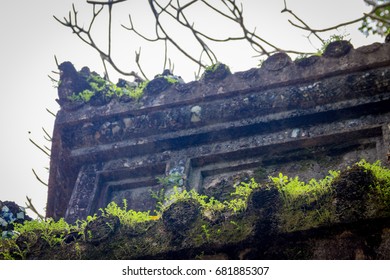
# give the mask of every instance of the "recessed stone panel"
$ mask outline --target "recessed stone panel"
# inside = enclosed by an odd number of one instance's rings
[[[275,56],[264,67],[230,75],[222,79],[210,81],[202,80],[168,87],[151,94],[146,93],[139,101],[124,100],[113,98],[102,104],[80,104],[70,110],[65,104],[58,113],[54,130],[47,211],[47,215],[57,219],[65,216],[68,221],[73,221],[93,214],[113,200],[120,205],[125,198],[129,207],[138,210],[153,210],[155,201],[150,196],[150,191],[159,191],[162,187],[157,178],[179,173],[181,187],[192,188],[205,193],[221,193],[239,181],[252,177],[265,183],[268,177],[279,172],[306,179],[323,177],[329,169],[338,169],[352,164],[362,158],[372,161],[381,160],[386,164],[389,149],[390,99],[390,44],[376,44],[364,51],[351,48],[342,54],[317,57],[313,63],[292,63],[285,54]]]

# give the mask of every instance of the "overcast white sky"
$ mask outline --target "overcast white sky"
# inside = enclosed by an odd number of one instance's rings
[[[0,201],[11,200],[25,206],[26,196],[31,197],[37,208],[44,214],[48,190],[36,180],[31,170],[35,169],[43,179],[47,180],[48,174],[44,167],[49,167],[49,159],[29,142],[29,136],[41,144],[50,145],[43,140],[42,126],[51,133],[53,128],[54,118],[46,112],[46,107],[56,113],[58,107],[55,101],[57,94],[47,76],[52,70],[56,70],[54,55],[61,61],[72,61],[78,70],[86,66],[102,74],[102,66],[97,54],[73,35],[69,30],[56,22],[52,16],[62,17],[67,15],[73,1],[80,12],[80,22],[86,22],[92,10],[83,0],[43,0],[9,1],[1,0],[0,17],[0,32],[1,37],[0,50],[1,57],[0,68],[0,127],[1,131],[0,146]],[[305,36],[304,32],[291,27],[287,21],[290,17],[279,12],[284,8],[283,0],[244,0],[244,13],[250,26],[257,26],[258,33],[266,39],[283,48],[314,51]],[[315,28],[320,28],[359,17],[370,9],[360,0],[288,0],[289,8],[293,10]],[[250,48],[238,45],[226,46],[218,46],[219,60],[229,65],[233,72],[248,69],[257,65],[258,60],[251,58]],[[132,13],[134,24],[148,32],[153,28],[148,21],[147,1],[135,0],[118,6],[114,24],[128,23],[128,12]],[[141,41],[130,39],[127,32],[121,30],[115,33],[114,41],[117,47],[115,56],[126,70],[136,70],[134,63],[134,51],[139,48]],[[150,77],[161,72],[161,56],[163,49],[159,46],[143,45],[142,64]],[[200,7],[194,11],[193,18],[197,18],[197,25],[217,34],[225,32],[228,28],[209,15],[205,9]],[[173,52],[170,56],[175,63],[175,73],[182,76],[187,81],[193,80],[195,67]],[[375,41],[383,42],[383,38],[371,36],[367,38],[357,30],[357,24],[347,29],[340,29],[341,33],[349,33],[355,47],[369,44]],[[96,37],[105,38],[103,25],[98,25]],[[184,36],[184,44],[189,44]]]

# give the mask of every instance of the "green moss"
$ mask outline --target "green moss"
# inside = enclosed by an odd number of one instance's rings
[[[333,183],[340,176],[340,171],[330,171],[328,176],[321,180],[312,179],[308,183],[300,181],[298,177],[290,178],[280,173],[278,177],[270,177],[273,186],[277,188],[282,199],[282,208],[278,214],[282,230],[287,232],[308,229],[331,224],[337,222],[337,218],[335,208],[335,195],[333,187]],[[375,179],[370,191],[368,194],[369,200],[360,202],[366,204],[366,217],[372,217],[387,216],[390,212],[390,170],[382,166],[380,162],[370,163],[364,160],[355,164],[362,167],[366,170],[372,172]]]
[[[178,80],[172,77],[168,76],[164,76],[165,80],[169,82],[171,84],[175,84],[179,82]]]
[[[282,208],[279,214],[280,222],[285,232],[307,229],[317,227],[324,224],[333,222],[335,218],[333,214],[334,212],[332,201],[332,181],[339,176],[339,172],[330,171],[328,176],[321,180],[312,179],[307,183],[300,181],[298,177],[290,178],[280,173],[278,177],[270,177],[273,186],[277,188],[282,199]]]
[[[136,87],[134,88],[127,86],[123,87],[125,88],[117,87],[116,85],[112,85],[111,90],[109,90],[108,94],[115,95],[119,97],[126,96],[127,96],[137,101],[143,96],[145,88],[149,82],[150,81],[145,81],[141,83]]]
[[[207,217],[212,219],[224,212],[230,214],[237,214],[246,210],[248,205],[248,199],[253,190],[261,186],[254,181],[253,177],[249,183],[242,182],[235,187],[235,191],[231,195],[231,199],[223,201],[219,201],[213,197],[209,197],[205,195],[201,195],[194,190],[186,191],[188,190],[179,191],[177,187],[174,187],[174,193],[163,200],[164,200],[162,211],[168,208],[171,204],[189,199],[192,199],[199,203],[202,211],[203,216]]]
[[[96,92],[89,90],[85,90],[82,92],[77,94],[73,93],[72,96],[69,97],[69,100],[74,102],[81,101],[85,102],[89,102],[93,95],[94,97],[95,93]]]
[[[230,71],[229,67],[219,62],[215,63],[215,64],[205,67],[205,73],[213,73],[218,70],[219,67],[221,67],[221,65],[226,69],[224,70]]]
[[[123,208],[120,207],[114,202],[109,203],[106,208],[99,210],[101,211],[103,216],[108,216],[110,215],[118,217],[120,221],[121,225],[132,227],[139,223],[143,223],[151,220],[150,211],[135,211],[131,209],[127,211],[127,202],[124,198],[123,203]]]
[[[239,184],[231,195],[231,199],[220,201],[208,196],[199,194],[193,190],[180,191],[177,187],[174,193],[168,197],[159,196],[160,204],[158,216],[151,216],[149,212],[140,212],[127,209],[127,204],[125,200],[120,208],[114,201],[101,211],[102,216],[113,216],[119,218],[120,226],[108,240],[97,245],[88,243],[86,226],[97,218],[96,214],[71,226],[62,219],[58,221],[51,220],[26,222],[22,225],[15,225],[16,234],[12,239],[0,240],[0,259],[27,259],[31,257],[47,259],[66,258],[88,259],[115,258],[126,259],[159,255],[175,249],[196,248],[203,250],[211,245],[215,247],[236,244],[249,239],[256,234],[262,234],[257,226],[267,220],[262,209],[256,209],[247,205],[253,191],[260,188],[277,188],[280,198],[269,203],[277,203],[276,211],[271,218],[275,225],[276,233],[288,232],[309,229],[338,222],[335,209],[335,193],[333,185],[340,176],[340,171],[330,171],[328,176],[320,180],[300,181],[298,177],[290,178],[282,174],[276,177],[269,177],[269,184],[261,186],[253,179],[246,183]],[[369,211],[375,214],[367,217],[374,217],[378,214],[390,215],[390,170],[384,167],[378,161],[372,164],[362,160],[356,164],[373,174],[375,179],[369,194],[370,200],[361,202],[371,204]],[[193,199],[200,208],[195,220],[183,233],[172,232],[167,228],[162,214],[173,204]],[[76,233],[77,239],[66,245],[65,240],[70,233]],[[173,245],[171,240],[176,240],[177,235],[181,238]],[[267,230],[267,224],[260,229]]]
[[[45,240],[50,247],[54,247],[54,246],[62,243],[65,235],[69,233],[74,229],[76,229],[74,226],[70,225],[63,219],[57,221],[51,220],[53,219],[49,219],[45,221],[38,220],[26,221],[22,224],[15,224],[14,231],[18,232],[19,235],[29,235],[34,234]]]
[[[328,39],[324,41],[320,49],[318,49],[316,54],[314,55],[322,55],[325,51],[329,44],[333,42],[346,40],[346,38],[350,35],[343,35],[333,34],[335,35],[331,35]]]
[[[140,83],[138,87],[134,89],[128,89],[129,91],[129,96],[134,99],[137,100],[138,100],[143,96],[144,92],[145,89],[149,82],[150,81],[145,81],[141,83]]]
[[[88,77],[87,81],[90,85],[90,89],[87,89],[82,92],[77,93],[73,93],[69,98],[70,101],[75,102],[83,102],[88,103],[94,95],[98,94],[97,93],[112,97],[113,96],[121,97],[123,96],[127,96],[137,101],[143,96],[145,87],[146,87],[149,81],[145,81],[141,83],[136,87],[131,87],[127,85],[124,87],[119,87],[115,84],[108,81],[96,74],[92,74]]]
[[[371,164],[364,160],[362,160],[356,164],[362,167],[367,170],[371,171],[374,176],[375,180],[374,185],[371,186],[373,192],[369,196],[371,200],[369,204],[378,206],[376,207],[381,209],[379,210],[385,212],[389,211],[390,207],[390,169],[383,167],[380,161],[377,161]]]
[[[217,63],[206,67],[205,70],[205,72],[214,72],[218,69],[219,65],[219,63]]]
[[[256,215],[249,215],[244,218],[239,216],[232,216],[221,222],[217,223],[210,223],[209,220],[202,218],[195,222],[194,226],[186,233],[186,237],[183,242],[185,244],[189,244],[189,247],[197,248],[211,244],[215,246],[221,246],[229,244],[233,244],[241,242],[247,239],[251,234],[255,232],[255,225]]]

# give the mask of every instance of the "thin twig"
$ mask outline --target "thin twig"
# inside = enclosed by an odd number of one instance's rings
[[[44,133],[48,140],[48,141],[52,141],[52,138],[50,134],[46,131],[44,127],[42,127],[42,129]]]
[[[45,217],[38,212],[32,203],[32,199],[26,196],[28,202],[26,204],[27,209],[29,209],[38,216],[39,219],[44,220],[45,220]]]
[[[301,22],[304,26],[301,26],[292,22],[293,21],[289,20],[289,23],[293,25],[295,27],[311,32],[317,36],[316,33],[320,33],[329,31],[337,29],[341,27],[353,24],[363,20],[369,17],[374,19],[385,23],[390,24],[390,22],[376,16],[375,12],[379,9],[390,7],[390,3],[386,3],[384,4],[378,5],[373,8],[369,13],[364,13],[363,16],[353,20],[344,22],[327,28],[319,29],[315,29],[311,28],[306,24],[290,10],[289,11],[286,7],[282,12],[287,12],[294,16],[295,18]]]
[[[59,65],[58,60],[55,54],[54,57],[57,68],[59,68]]]
[[[50,157],[50,153],[48,153],[45,149],[40,146],[30,138],[29,137],[29,141],[35,146],[49,157]]]
[[[121,0],[109,1],[105,2],[93,1],[88,0],[87,3],[97,5],[111,5],[127,1],[128,0]]]
[[[142,75],[145,79],[146,80],[148,80],[147,76],[145,75],[144,71],[143,71],[139,61],[140,61],[141,49],[140,47],[138,53],[137,51],[135,52],[136,58],[135,60],[139,70],[140,70],[140,71]],[[138,79],[140,80],[144,80],[143,79],[139,77]]]
[[[51,82],[56,83],[58,83],[60,81],[54,78],[49,75],[47,75],[48,77],[51,81]]]
[[[299,17],[291,10],[287,8],[287,5],[286,0],[284,1],[285,7],[281,12],[282,13],[286,12],[290,14],[305,26],[303,27],[299,27],[304,29],[307,30],[309,30],[314,36],[318,38],[323,45],[325,41],[316,33],[318,32],[312,29]],[[291,20],[289,20],[290,24],[291,24],[296,27],[298,27],[295,23],[294,25]]]
[[[107,62],[113,67],[115,71],[125,76],[133,76],[135,79],[140,77],[133,71],[127,72],[120,69],[114,62],[111,56],[111,53],[106,53],[95,43],[91,33],[95,22],[98,17],[102,11],[105,5],[111,4],[115,4],[126,1],[124,0],[118,0],[111,2],[102,2],[90,1],[87,3],[93,4],[93,15],[87,30],[82,27],[78,25],[77,18],[78,13],[73,3],[72,7],[72,11],[69,12],[68,18],[64,17],[63,21],[57,18],[58,17],[53,16],[58,22],[65,26],[69,28],[85,43],[90,46],[98,52],[103,61],[104,66],[106,71],[106,75],[108,75],[106,65],[105,67],[105,62]],[[100,5],[100,8],[99,8],[95,5]],[[112,50],[109,47],[109,52]],[[109,41],[109,45],[111,44]]]
[[[274,53],[282,51],[293,54],[302,54],[302,52],[282,49],[275,45],[258,34],[256,28],[252,29],[248,28],[244,21],[244,8],[242,1],[228,0],[220,0],[222,8],[217,5],[216,1],[198,0],[171,0],[167,1],[153,0],[147,0],[153,16],[154,31],[152,35],[145,35],[136,27],[129,13],[129,26],[121,25],[124,29],[129,31],[147,42],[164,42],[164,57],[163,68],[166,69],[168,60],[171,68],[169,56],[169,51],[172,47],[181,53],[191,61],[198,65],[199,69],[205,68],[209,61],[212,64],[218,61],[216,54],[210,47],[210,42],[222,43],[236,41],[246,41],[256,53],[256,57],[269,56]],[[69,28],[85,43],[97,51],[101,58],[105,71],[105,76],[109,77],[107,69],[108,63],[117,72],[126,76],[132,76],[136,79],[143,80],[135,71],[122,71],[113,60],[113,10],[114,5],[128,0],[86,0],[89,4],[93,5],[93,15],[86,28],[78,24],[78,12],[73,4],[68,16],[61,20],[54,18],[63,25]],[[201,31],[194,22],[189,21],[188,12],[197,2],[204,5],[217,15],[239,27],[241,34],[237,36],[216,37],[208,35],[206,31]],[[282,12],[290,14],[298,23],[289,20],[290,24],[296,27],[310,32],[308,39],[313,35],[324,44],[324,40],[318,33],[332,30],[361,21],[368,18],[388,24],[388,20],[376,16],[375,12],[380,9],[389,7],[390,3],[378,5],[370,0],[364,0],[370,5],[374,4],[372,11],[356,19],[323,29],[313,29],[300,17],[287,7],[287,0],[284,0],[284,8]],[[192,53],[179,42],[179,35],[168,33],[169,27],[164,21],[168,17],[190,32],[200,49],[200,56]],[[108,23],[107,44],[102,48],[95,42],[92,33],[95,23],[105,7],[108,7]],[[135,62],[142,76],[147,79],[140,62],[141,48],[135,52]]]
[[[48,187],[48,183],[45,182],[39,177],[34,169],[32,169],[32,171],[37,180],[42,184],[47,187]]]
[[[46,107],[46,111],[54,117],[56,117],[56,114],[51,111],[47,108]]]

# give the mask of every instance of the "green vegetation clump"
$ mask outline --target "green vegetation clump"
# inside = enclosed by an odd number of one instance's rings
[[[329,44],[333,42],[347,40],[347,38],[350,36],[348,35],[341,35],[333,34],[335,35],[331,35],[327,40],[324,40],[320,48],[314,53],[306,53],[300,54],[295,58],[295,62],[299,62],[310,57],[311,56],[322,56],[329,45]],[[350,39],[348,40],[349,42],[350,40]]]
[[[178,202],[183,201],[190,199],[194,200],[200,205],[203,215],[207,217],[211,218],[224,212],[228,212],[231,214],[235,214],[243,212],[247,209],[248,203],[248,199],[253,190],[258,188],[261,186],[252,178],[249,183],[242,182],[235,187],[235,191],[231,193],[232,199],[223,201],[223,202],[218,200],[213,197],[209,197],[205,195],[200,194],[193,189],[189,191],[185,190],[180,191],[175,185],[173,194],[163,198],[163,201],[159,201],[157,206],[158,210],[158,214],[160,215],[171,205]]]
[[[46,220],[36,220],[26,221],[22,224],[14,224],[14,234],[11,239],[0,240],[0,255],[5,259],[26,259],[30,251],[31,247],[40,244],[39,246],[52,248],[64,245],[64,239],[66,235],[74,231],[78,231],[79,229],[78,225],[70,225],[63,219],[56,221],[50,218]]]
[[[71,94],[73,95],[69,97],[69,100],[73,102],[78,102],[83,101],[81,102],[86,102],[86,103],[90,101],[91,97],[96,93],[90,90],[85,90],[82,92],[77,94],[75,93]]]
[[[216,64],[210,65],[205,68],[205,72],[215,72],[218,68],[219,64],[217,62]]]
[[[150,216],[150,211],[135,211],[131,209],[129,211],[127,208],[127,202],[125,198],[123,201],[123,207],[118,206],[115,202],[110,202],[105,209],[100,209],[100,212],[101,210],[103,216],[114,216],[118,217],[121,224],[129,227],[133,227],[137,224],[139,223],[143,223],[149,221],[153,219],[154,218]]]
[[[366,170],[372,172],[375,179],[374,183],[371,187],[372,191],[369,195],[371,200],[368,204],[374,205],[382,210],[387,211],[390,207],[390,170],[382,166],[381,162],[377,161],[373,163],[369,163],[365,160],[362,160],[356,164],[361,167],[362,167]]]
[[[179,80],[174,78],[175,77],[169,76],[164,76],[165,79],[168,83],[173,84],[179,83]]]
[[[223,67],[225,71],[230,72],[230,70],[228,66],[223,64],[219,62],[216,63],[212,65],[208,65],[210,66],[205,67],[205,73],[213,73],[217,71],[220,67]]]
[[[334,187],[347,177],[348,173],[360,168],[372,178],[365,201],[356,202],[368,205],[360,219],[390,216],[390,170],[382,166],[380,162],[370,163],[362,160],[344,171],[329,171],[329,175],[320,180],[313,179],[307,182],[300,181],[298,177],[290,178],[280,173],[278,176],[270,176],[268,183],[258,184],[253,178],[248,182],[241,182],[231,194],[231,198],[223,201],[199,193],[194,190],[184,190],[175,186],[172,194],[168,195],[162,190],[153,195],[157,200],[156,215],[151,215],[149,211],[139,211],[129,210],[125,199],[121,208],[114,201],[100,211],[100,215],[89,216],[86,220],[78,221],[74,224],[69,224],[62,219],[55,221],[51,219],[27,221],[14,227],[14,233],[11,238],[0,240],[0,259],[27,259],[31,256],[42,258],[118,258],[123,259],[157,255],[172,250],[172,246],[179,246],[178,248],[203,248],[211,244],[218,246],[243,242],[267,229],[268,218],[276,224],[271,232],[276,234],[327,226],[340,222],[337,210],[337,191]],[[90,226],[98,218],[116,217],[120,224],[119,229],[113,229],[111,237],[100,244],[92,244],[88,242],[94,235]],[[182,203],[186,205],[198,205],[199,209],[194,219],[186,219],[192,222],[185,228],[174,227],[174,233],[165,226],[168,210],[171,218],[186,215],[185,211],[172,215],[172,210],[185,208],[176,207]],[[277,196],[267,203],[276,209],[270,217],[266,217],[263,210],[254,206],[250,207],[252,194],[255,190],[262,198],[263,190],[273,190]],[[51,255],[43,254],[49,250]],[[263,221],[267,226],[262,226]],[[171,240],[176,240],[174,245]]]
[[[97,74],[92,74],[86,79],[90,86],[90,89],[85,89],[84,91],[77,93],[73,93],[73,95],[69,97],[69,100],[74,102],[76,101],[88,103],[91,99],[91,98],[97,94],[102,94],[108,97],[112,97],[115,96],[119,98],[123,96],[129,97],[137,101],[143,96],[145,87],[146,87],[149,81],[142,82],[135,87],[132,87],[126,84],[124,87],[120,87],[115,84],[108,81],[104,79]]]
[[[50,247],[54,247],[54,246],[62,243],[65,236],[67,234],[74,230],[77,230],[77,227],[69,224],[62,218],[56,222],[52,219],[48,219],[44,221],[40,220],[25,221],[24,224],[15,224],[14,231],[21,235],[29,235],[34,234],[32,235],[40,236],[44,240],[45,240]]]
[[[342,35],[338,34],[333,34],[335,35],[331,35],[327,40],[323,41],[322,45],[317,51],[316,55],[320,56],[324,54],[325,50],[326,50],[330,43],[339,41],[343,41],[347,39],[349,36],[349,34]],[[347,40],[350,41],[350,40],[351,39]]]
[[[273,186],[278,189],[282,202],[282,207],[278,214],[279,218],[279,222],[282,230],[288,232],[313,228],[326,225],[330,225],[339,222],[336,207],[337,201],[334,188],[334,184],[340,176],[341,171],[329,171],[329,175],[320,180],[311,179],[308,183],[300,181],[298,177],[290,178],[281,174],[277,177],[270,177]],[[388,216],[390,213],[390,170],[382,166],[380,161],[369,163],[364,159],[354,165],[364,168],[365,172],[372,172],[374,180],[370,188],[368,195],[369,199],[360,203],[365,204],[366,210],[366,217],[371,217]],[[353,168],[349,167],[345,172],[347,172]]]
[[[339,171],[329,171],[329,175],[321,180],[312,179],[307,183],[300,181],[298,177],[290,178],[280,173],[278,177],[270,177],[271,182],[278,190],[282,199],[282,207],[279,213],[280,223],[283,229],[288,232],[291,231],[302,230],[317,227],[321,225],[333,223],[335,221],[332,183],[338,177],[340,173]]]

